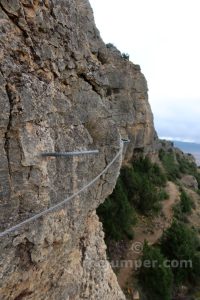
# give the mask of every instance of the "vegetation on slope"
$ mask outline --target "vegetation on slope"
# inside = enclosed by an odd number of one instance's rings
[[[161,148],[159,152],[159,156],[160,160],[162,163],[165,170],[166,175],[168,179],[168,180],[175,181],[180,178],[182,177],[180,176],[185,174],[194,176],[197,180],[199,189],[200,189],[200,174],[196,165],[195,162],[191,161],[185,156],[175,151],[172,148],[167,150]]]
[[[164,232],[159,245],[155,246],[144,245],[142,261],[143,263],[138,275],[139,283],[142,288],[143,292],[149,300],[163,299],[170,300],[172,299],[172,290],[175,290],[182,285],[193,285],[198,284],[200,277],[200,254],[198,250],[199,248],[199,240],[196,232],[187,225],[179,221],[175,220],[169,229]]]
[[[172,261],[176,261],[181,264],[177,267],[172,269],[174,274],[174,283],[177,285],[185,284],[188,282],[193,282],[195,278],[200,277],[200,269],[197,268],[200,266],[199,253],[198,249],[199,247],[199,241],[197,235],[197,233],[186,224],[175,220],[172,225],[168,230],[164,232],[162,239],[161,238],[160,248],[162,252],[168,260]],[[186,261],[191,262],[185,267],[180,263]]]
[[[148,295],[147,299],[172,299],[172,290],[176,290],[181,286],[192,286],[193,288],[198,285],[200,278],[200,243],[198,233],[192,228],[190,226],[187,219],[187,215],[190,214],[193,206],[193,201],[183,189],[181,189],[180,202],[176,206],[174,212],[174,220],[170,228],[165,231],[158,245],[154,246],[145,246],[143,252],[143,259],[149,260],[151,268],[142,267],[139,271],[138,277],[140,285],[145,295]],[[164,266],[159,263],[159,269],[154,261],[161,261],[161,255],[162,255],[163,262],[169,262]],[[172,282],[168,283],[167,282],[168,277],[165,276],[169,273],[174,275],[169,278],[173,278]],[[160,277],[158,286],[152,283],[158,282],[158,273]],[[145,279],[149,276],[151,276],[150,283]],[[155,254],[151,257],[151,253]]]
[[[156,164],[152,163],[148,158],[141,158],[134,162],[130,165],[122,168],[117,184],[112,195],[98,208],[97,212],[103,224],[107,242],[111,240],[120,240],[133,237],[133,229],[137,219],[135,215],[139,214],[148,216],[153,215],[159,212],[161,205],[161,201],[168,196],[165,191],[166,182],[169,180],[179,183],[179,179],[185,174],[194,176],[197,180],[200,189],[200,174],[197,167],[193,161],[172,148],[164,149],[162,148],[159,153],[159,157],[163,167],[162,169]],[[200,245],[197,232],[191,228],[187,217],[192,211],[194,204],[192,200],[185,190],[181,186],[180,191],[180,201],[174,208],[174,221],[171,226],[164,233],[158,245],[154,246],[150,246],[146,243],[143,250],[142,265],[138,273],[139,284],[144,294],[144,298],[150,300],[162,299],[167,300],[171,300],[173,291],[177,290],[182,285],[195,287],[200,279]],[[165,261],[172,262],[177,262],[178,266],[165,265]],[[149,263],[149,267],[145,267],[145,262]]]
[[[180,193],[181,191],[180,198],[180,202],[175,205],[174,208],[174,218],[175,218],[180,221],[188,223],[187,218],[187,217],[192,211],[193,206],[194,208],[194,203],[190,196],[188,195],[184,189],[180,188]]]
[[[173,279],[173,274],[171,269],[165,267],[165,257],[161,252],[159,248],[152,247],[145,243],[143,249],[142,266],[139,273],[139,284],[143,287],[143,291],[146,296],[148,300],[171,300],[172,289]]]
[[[168,180],[174,181],[178,178],[180,178],[180,172],[179,165],[177,164],[175,156],[173,151],[165,151],[162,149],[160,149],[159,153],[159,157],[162,163],[166,173]]]
[[[97,212],[103,224],[104,230],[106,237],[111,239],[118,240],[123,239],[124,236],[127,236],[129,238],[133,238],[133,226],[136,222],[136,218],[135,211],[133,207],[130,203],[128,199],[127,195],[124,189],[124,185],[122,180],[120,176],[117,182],[116,186],[112,194],[106,200],[103,204],[99,206]]]
[[[114,240],[118,240],[126,238],[132,238],[133,234],[133,225],[136,221],[136,216],[135,211],[147,215],[157,213],[160,209],[160,201],[167,198],[167,194],[163,189],[166,184],[166,177],[157,164],[153,164],[147,157],[133,162],[131,166],[123,168],[112,195],[108,197],[104,203],[99,206],[97,213],[102,221],[107,240],[109,239]]]

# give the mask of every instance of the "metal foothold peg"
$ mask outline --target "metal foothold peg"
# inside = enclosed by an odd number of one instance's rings
[[[91,154],[98,154],[99,152],[99,150],[89,150],[85,151],[81,151],[67,152],[51,152],[41,153],[41,156],[46,157],[62,157],[73,156],[77,156]]]
[[[124,143],[130,143],[130,139],[123,139],[122,137],[121,141]]]

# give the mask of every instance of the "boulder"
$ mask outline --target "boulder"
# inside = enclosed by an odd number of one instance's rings
[[[197,180],[194,176],[190,175],[186,175],[182,177],[181,180],[181,181],[185,187],[191,189],[198,190],[198,184]]]

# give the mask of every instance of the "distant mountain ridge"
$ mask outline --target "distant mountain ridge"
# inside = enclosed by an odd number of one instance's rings
[[[176,141],[174,140],[173,142],[175,147],[176,147],[180,148],[183,152],[187,153],[191,153],[196,159],[198,166],[200,166],[200,144],[196,143],[186,142],[180,141]]]

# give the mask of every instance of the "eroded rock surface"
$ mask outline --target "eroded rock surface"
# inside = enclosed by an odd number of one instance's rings
[[[184,175],[181,179],[182,184],[186,187],[191,189],[195,189],[193,190],[198,191],[198,182],[196,178],[194,176],[190,175]]]
[[[0,0],[0,206],[0,226],[2,231],[51,206],[62,201],[77,191],[99,174],[113,158],[120,148],[120,138],[127,138],[131,139],[124,158],[125,162],[138,152],[153,153],[157,139],[153,124],[153,118],[148,101],[146,81],[138,66],[122,58],[120,52],[113,47],[107,48],[101,39],[94,23],[92,10],[87,0]],[[106,174],[89,189],[69,202],[66,207],[43,217],[20,230],[0,239],[0,299],[4,300],[31,299],[36,300],[113,299],[125,299],[114,274],[106,259],[102,228],[96,216],[95,210],[113,190],[123,160],[120,156]],[[82,150],[99,149],[99,155],[65,158],[41,158],[41,152]]]

